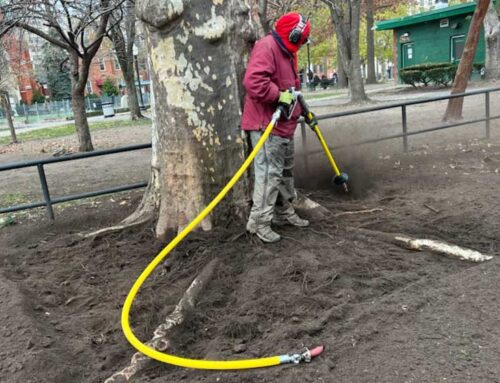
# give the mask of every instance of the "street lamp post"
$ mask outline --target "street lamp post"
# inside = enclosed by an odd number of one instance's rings
[[[139,70],[138,61],[138,49],[136,45],[134,43],[133,48],[133,54],[135,63],[137,78],[139,88],[140,102],[140,109],[143,110],[145,109],[142,92],[141,82]]]

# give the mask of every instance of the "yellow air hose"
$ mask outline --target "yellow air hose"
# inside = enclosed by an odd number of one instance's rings
[[[254,359],[226,361],[216,360],[199,360],[180,357],[158,351],[141,342],[132,331],[129,320],[129,316],[132,304],[141,286],[153,271],[160,263],[219,203],[236,183],[250,165],[257,153],[264,144],[281,115],[281,109],[278,109],[273,115],[272,119],[253,150],[235,174],[219,193],[195,219],[176,236],[149,264],[140,275],[131,288],[124,303],[121,315],[121,325],[125,336],[133,347],[145,355],[158,361],[187,368],[220,370],[237,369],[248,369],[272,366],[284,363],[296,363],[309,360],[323,351],[323,346],[300,354],[285,355]]]

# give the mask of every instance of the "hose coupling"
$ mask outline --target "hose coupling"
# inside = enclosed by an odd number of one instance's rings
[[[305,348],[302,352],[293,354],[289,354],[281,356],[281,363],[291,363],[295,364],[304,363],[310,363],[312,360],[314,358],[323,352],[325,346],[319,346],[312,349]]]
[[[273,113],[272,117],[272,121],[274,124],[280,119],[282,112],[283,112],[281,108],[277,108],[277,110]]]

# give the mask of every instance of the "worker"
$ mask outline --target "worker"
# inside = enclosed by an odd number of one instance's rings
[[[277,108],[279,104],[288,107],[294,102],[294,96],[290,88],[300,89],[300,80],[298,76],[297,53],[301,46],[307,42],[311,27],[310,22],[301,14],[293,12],[282,16],[277,20],[271,33],[256,42],[250,57],[243,82],[246,92],[241,123],[241,128],[249,134],[252,146],[256,145]],[[290,119],[281,118],[256,156],[254,162],[254,170],[253,203],[246,228],[248,232],[255,234],[264,242],[271,243],[280,241],[280,235],[272,229],[271,224],[278,226],[287,224],[299,227],[309,227],[309,221],[298,216],[291,203],[296,197],[293,177],[294,155],[294,135],[301,112],[301,107],[297,104]]]

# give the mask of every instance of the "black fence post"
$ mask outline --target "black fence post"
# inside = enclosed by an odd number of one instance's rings
[[[401,106],[402,110],[402,126],[403,138],[403,142],[404,152],[407,153],[408,151],[408,145],[407,126],[407,120],[406,105],[403,105]]]
[[[54,214],[52,204],[45,174],[43,164],[37,164],[37,167],[42,189],[43,194],[49,219],[54,220]]]
[[[305,169],[306,173],[309,173],[308,158],[308,154],[306,132],[306,125],[304,121],[301,121],[301,125],[302,145],[302,152]]]
[[[490,94],[487,90],[485,93],[485,115],[486,121],[485,119],[486,134],[486,138],[489,139],[490,139]]]

